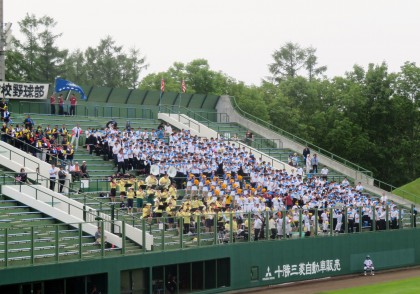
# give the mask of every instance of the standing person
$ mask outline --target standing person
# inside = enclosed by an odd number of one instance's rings
[[[262,221],[258,215],[255,215],[254,226],[254,241],[258,241],[261,231],[263,223],[262,222]]]
[[[321,171],[321,175],[322,179],[325,179],[323,180],[327,181],[328,177],[329,170],[328,169],[326,166],[324,166]]]
[[[50,183],[50,190],[54,191],[56,179],[57,177],[57,173],[58,171],[54,164],[52,164],[51,167],[51,169],[49,169]]]
[[[319,161],[317,155],[318,154],[314,154],[311,160],[313,174],[314,172],[315,174],[318,173],[318,167]]]
[[[309,153],[306,158],[306,163],[305,161],[306,169],[306,173],[310,173],[311,171],[311,157]]]
[[[369,270],[372,276],[374,275],[374,268],[373,261],[371,260],[369,255],[367,255],[365,260],[364,263],[364,273],[365,277],[367,274],[367,270]]]
[[[54,93],[53,93],[51,97],[50,98],[51,115],[55,115],[56,109],[55,105],[56,103],[56,97]]]
[[[110,183],[110,192],[109,196],[110,198],[110,202],[115,202],[116,193],[117,183],[115,178],[113,178]]]
[[[123,174],[125,174],[125,170],[124,157],[123,149],[120,149],[119,153],[117,155],[117,164],[118,168],[117,173],[120,173],[121,169],[122,169]]]
[[[133,206],[135,194],[133,187],[130,187],[127,193],[127,213],[132,215],[133,213]]]
[[[80,127],[78,123],[72,130],[72,135],[71,144],[72,146],[75,140],[76,142],[75,147],[75,151],[77,151],[79,143],[79,138],[82,133],[82,129]]]
[[[63,115],[64,113],[64,99],[62,94],[60,94],[58,100],[58,109],[59,109],[58,113],[59,115]]]
[[[310,154],[310,150],[308,146],[306,146],[303,150],[302,154],[303,153],[304,162],[306,162],[306,159],[309,154]]]
[[[10,111],[9,113],[8,108],[9,107],[5,106],[3,111],[2,114],[2,119],[5,124],[6,122],[6,125],[8,125],[10,121]]]
[[[59,186],[59,192],[62,193],[63,193],[63,189],[64,187],[67,174],[67,173],[63,168],[61,165],[59,172],[58,170]]]
[[[75,113],[77,102],[76,96],[73,94],[70,98],[70,110],[69,115],[74,117]]]

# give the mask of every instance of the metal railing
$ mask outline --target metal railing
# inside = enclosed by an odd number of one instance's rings
[[[31,225],[23,223],[13,224],[6,227],[0,227],[0,238],[3,250],[0,250],[0,267],[6,268],[11,267],[33,265],[38,265],[48,263],[57,263],[75,261],[80,261],[95,258],[105,258],[125,254],[124,249],[116,247],[106,241],[106,237],[96,241],[94,236],[84,234],[82,227],[88,224],[101,227],[101,236],[105,236],[104,231],[104,227],[109,226],[115,227],[116,226],[124,227],[124,223],[120,225],[114,222],[101,221],[77,223]],[[125,230],[121,230],[121,237],[125,239]],[[27,244],[26,248],[20,245],[20,244]]]
[[[326,150],[318,146],[317,146],[310,142],[290,133],[271,124],[242,110],[237,103],[235,97],[231,96],[232,105],[237,112],[244,117],[264,127],[274,131],[302,145],[307,146],[318,153],[330,158],[331,159],[343,164],[348,167],[363,173],[372,178],[372,172],[354,163],[349,161]]]
[[[40,167],[39,163],[32,159],[17,152],[6,146],[0,146],[0,150],[3,149],[2,151],[3,155],[4,153],[8,153],[8,159],[12,161],[15,161],[23,165],[23,166],[31,168],[33,170],[39,171]],[[3,138],[4,134],[2,133],[1,135],[3,140]],[[28,163],[31,163],[32,166],[29,166]]]
[[[133,118],[154,119],[154,114],[156,110],[149,108],[128,106],[108,105],[101,105],[77,104],[75,112],[77,116],[82,116],[86,117],[91,116],[98,117],[111,118]],[[42,114],[49,115],[51,112],[51,108],[49,103],[43,102],[37,102],[19,101],[19,103],[13,105],[11,110],[16,113],[22,114],[26,113],[33,114]],[[64,114],[69,113],[70,105],[65,104],[63,107]],[[56,115],[58,115],[58,105],[56,105]]]

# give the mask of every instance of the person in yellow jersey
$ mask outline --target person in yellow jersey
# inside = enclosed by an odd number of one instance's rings
[[[147,203],[145,203],[142,210],[142,217],[143,219],[147,219],[147,218],[151,217],[151,204]]]
[[[175,211],[175,207],[170,201],[166,209],[166,213],[168,226],[169,229],[173,228],[174,220]]]
[[[140,213],[143,206],[145,195],[145,191],[141,188],[143,187],[139,186],[137,191],[136,192],[136,203],[137,213]]]
[[[188,205],[183,209],[182,213],[183,221],[183,233],[186,234],[190,233],[190,232],[191,214],[189,210],[189,205]]]
[[[193,200],[191,202],[191,207],[194,209],[198,209],[200,207],[204,206],[203,202],[199,199],[198,200],[198,196],[196,194],[193,198]]]
[[[133,210],[133,206],[135,194],[133,187],[131,187],[128,189],[127,196],[127,210],[128,214],[132,214]]]
[[[168,190],[169,195],[175,199],[176,199],[177,190],[175,184],[171,184],[169,188],[169,192]]]
[[[130,188],[131,187],[135,188],[135,186],[136,178],[134,176],[130,176],[130,178],[126,180],[126,185],[125,183],[126,188]]]
[[[125,188],[126,181],[124,179],[120,179],[117,183],[118,188],[119,190],[120,196],[120,200],[123,204],[126,194],[126,186]]]
[[[117,186],[117,182],[115,178],[113,178],[110,183],[110,195],[109,193],[110,200],[111,202],[115,202],[116,192]]]
[[[229,194],[227,194],[225,198],[225,208],[229,208],[233,206],[230,205],[232,205],[233,197]]]
[[[151,187],[149,188],[154,188],[158,185],[158,181],[156,177],[152,174],[150,174],[147,178],[146,176],[145,182],[148,188]]]
[[[165,188],[168,189],[171,183],[171,179],[170,181],[168,174],[166,172],[159,180],[159,185],[161,188]]]
[[[153,214],[157,221],[159,223],[162,216],[163,211],[162,210],[163,203],[161,201],[160,196],[159,196],[155,198],[154,211],[153,209],[154,214]]]
[[[146,198],[147,203],[151,203],[150,204],[154,203],[155,190],[150,187],[148,187],[146,191],[147,199]]]

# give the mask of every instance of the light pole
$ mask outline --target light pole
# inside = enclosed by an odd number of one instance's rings
[[[5,41],[4,28],[3,9],[3,0],[0,0],[0,81],[5,81]]]

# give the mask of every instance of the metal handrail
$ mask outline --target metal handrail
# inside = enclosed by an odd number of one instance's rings
[[[12,158],[11,154],[13,153],[23,158],[24,160],[23,165],[26,166],[26,160],[28,160],[36,165],[38,167],[36,168],[39,172],[40,168],[40,167],[39,163],[34,160],[33,160],[28,157],[22,155],[9,148],[5,146],[2,146],[9,151],[9,160],[12,160]],[[2,131],[1,135],[3,136],[4,134]],[[10,135],[5,134],[8,136]]]
[[[154,112],[152,108],[134,108],[129,106],[105,105],[96,105],[93,109],[94,113],[93,114],[94,117],[100,117],[99,110],[102,109],[103,117],[108,118],[110,117],[115,118],[133,118],[128,116],[129,110],[135,109],[134,114],[134,119],[141,118],[145,118],[154,119]],[[19,101],[19,104],[17,104],[18,110],[12,109],[15,113],[23,114],[21,113],[36,114],[44,114],[49,115],[50,110],[49,108],[50,104],[46,102],[28,101]],[[89,105],[79,104],[76,107],[76,112],[77,116],[89,117]],[[106,109],[111,109],[111,116],[105,116]],[[66,104],[62,106],[67,112],[70,105]],[[22,105],[29,105],[29,110],[24,112],[24,106]],[[39,107],[38,112],[36,109],[32,109],[32,105]],[[137,110],[141,110],[141,115],[137,117]],[[118,114],[114,116],[114,109],[118,110]],[[43,112],[47,113],[41,113],[41,107],[44,107]]]
[[[365,174],[372,178],[372,172],[354,163],[349,161],[326,150],[318,146],[317,146],[310,142],[292,134],[269,123],[242,110],[237,103],[235,97],[230,96],[231,101],[233,101],[232,105],[239,113],[241,115],[249,119],[262,126],[275,131],[280,134],[303,145],[305,145],[315,150],[319,153],[345,165],[349,167]]]

